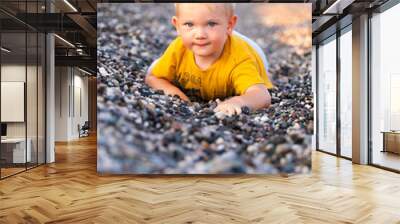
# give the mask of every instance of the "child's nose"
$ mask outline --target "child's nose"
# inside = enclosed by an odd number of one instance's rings
[[[205,29],[200,27],[200,28],[197,29],[195,34],[195,38],[197,39],[201,39],[206,38],[207,35]]]

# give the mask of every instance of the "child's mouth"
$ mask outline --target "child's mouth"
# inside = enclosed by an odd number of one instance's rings
[[[202,44],[194,44],[195,46],[202,47],[209,45],[211,43],[206,43]]]

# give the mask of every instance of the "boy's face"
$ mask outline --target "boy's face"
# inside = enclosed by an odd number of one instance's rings
[[[213,58],[219,56],[223,49],[227,36],[231,34],[236,21],[237,17],[233,15],[229,15],[228,10],[221,4],[208,4],[202,3],[198,4],[192,3],[180,3],[177,9],[177,15],[172,18],[172,24],[176,27],[178,34],[182,37],[183,43],[186,47],[193,51],[196,56]]]

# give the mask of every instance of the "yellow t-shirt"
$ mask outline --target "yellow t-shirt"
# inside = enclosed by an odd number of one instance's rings
[[[246,41],[235,35],[230,35],[227,40],[220,58],[205,70],[202,70],[196,65],[193,53],[191,50],[185,48],[181,38],[177,37],[168,47],[157,63],[154,66],[151,71],[154,76],[166,79],[184,91],[189,91],[193,94],[207,100],[219,98],[221,99],[236,95],[241,95],[251,86],[257,84],[264,84],[268,88],[274,87],[268,78],[262,60],[257,53]]]

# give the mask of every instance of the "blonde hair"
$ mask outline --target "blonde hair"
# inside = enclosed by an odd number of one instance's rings
[[[229,17],[233,16],[235,7],[235,3],[212,3],[215,4],[222,4],[222,5],[227,13],[228,17]],[[182,4],[180,3],[174,3],[175,9],[175,15],[178,16],[179,6],[179,4]],[[207,4],[205,3],[200,3],[203,4]]]

